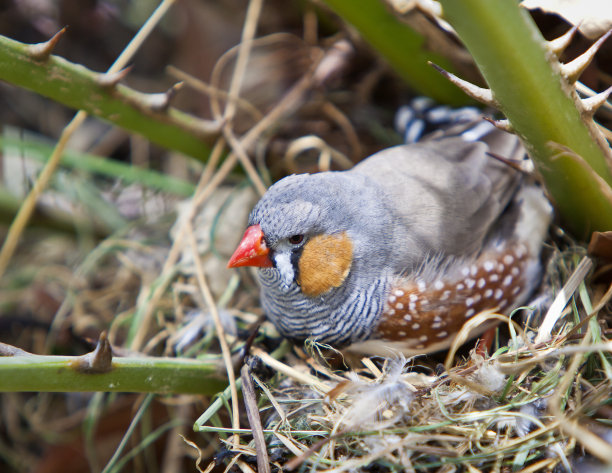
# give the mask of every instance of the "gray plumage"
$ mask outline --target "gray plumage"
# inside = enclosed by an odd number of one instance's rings
[[[389,287],[394,277],[421,269],[430,261],[437,261],[449,257],[468,257],[482,249],[519,185],[521,175],[510,167],[487,155],[488,151],[509,158],[516,158],[522,151],[517,138],[497,130],[487,135],[489,146],[483,142],[467,142],[457,136],[386,149],[368,158],[349,171],[288,176],[272,186],[252,211],[248,224],[260,224],[275,267],[259,269],[263,309],[285,337],[299,340],[309,338],[334,345],[344,345],[365,340],[370,336],[382,311]],[[343,285],[315,298],[304,296],[296,282],[300,246],[288,243],[292,235],[304,235],[306,239],[321,234],[335,234],[346,232],[353,243],[353,263]]]

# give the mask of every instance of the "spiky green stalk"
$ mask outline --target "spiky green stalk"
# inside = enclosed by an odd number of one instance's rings
[[[180,358],[131,357],[122,358],[116,356],[112,361],[112,367],[108,372],[98,373],[88,373],[79,368],[80,357],[62,356],[45,356],[26,354],[12,356],[0,356],[0,392],[90,392],[88,391],[190,394],[212,395],[220,391],[226,386],[227,382],[220,368],[220,361],[217,357],[209,361]]]
[[[580,105],[567,79],[562,76],[556,56],[547,49],[545,41],[530,16],[512,0],[495,1],[485,0],[441,0],[445,17],[456,31],[472,55],[491,89],[499,107],[509,120],[512,127],[525,143],[566,225],[579,237],[585,237],[595,230],[603,231],[612,229],[612,174],[606,158],[606,144],[594,136],[591,118],[579,110]]]
[[[144,94],[120,84],[114,84],[103,74],[94,72],[82,66],[53,55],[37,55],[36,45],[28,45],[0,35],[0,80],[28,89],[75,109],[79,109],[129,131],[141,134],[152,142],[169,149],[175,150],[203,161],[207,159],[210,149],[210,144],[217,135],[218,129],[212,124],[171,107],[159,106],[163,99],[161,95]]]

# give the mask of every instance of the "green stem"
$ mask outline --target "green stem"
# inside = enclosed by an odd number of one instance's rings
[[[517,133],[524,141],[564,221],[577,236],[585,237],[595,230],[603,231],[612,229],[611,173],[606,158],[606,154],[593,137],[589,125],[577,109],[566,80],[561,77],[556,59],[546,47],[546,43],[528,13],[513,0],[441,0],[445,17],[456,31],[472,55],[491,89],[495,99]],[[561,153],[558,145],[570,149],[569,153]]]
[[[218,127],[171,107],[157,109],[153,104],[155,96],[141,93],[120,84],[114,85],[104,85],[105,75],[91,71],[82,66],[52,55],[43,59],[37,59],[32,46],[0,36],[0,79],[17,86],[26,88],[72,108],[83,110],[89,114],[108,121],[129,131],[139,133],[151,141],[166,148],[178,151],[203,161],[207,159],[212,141],[218,134]]]
[[[111,371],[94,374],[84,372],[77,367],[80,357],[62,356],[47,356],[24,354],[20,355],[0,357],[0,392],[87,392],[91,391],[122,392],[192,394],[212,395],[223,389],[227,382],[219,367],[219,361],[216,357],[211,361],[175,358],[137,357],[113,357]]]
[[[137,183],[154,190],[169,192],[184,197],[192,196],[196,186],[190,183],[156,171],[86,153],[69,150],[64,150],[61,159],[61,164],[67,167],[119,179],[125,183]],[[53,146],[44,143],[33,138],[20,139],[9,137],[0,137],[0,146],[2,150],[7,150],[34,159],[40,162],[46,162],[53,151]]]

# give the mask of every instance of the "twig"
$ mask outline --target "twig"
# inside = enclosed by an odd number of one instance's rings
[[[191,222],[187,222],[186,227],[188,239],[193,252],[193,258],[196,270],[196,275],[200,289],[211,313],[221,348],[222,354],[230,385],[232,402],[232,427],[238,429],[240,425],[238,394],[235,375],[230,350],[225,337],[225,332],[221,322],[216,304],[205,277],[201,261],[198,254],[197,245]],[[234,444],[239,445],[239,434],[234,435]]]
[[[251,0],[248,7],[245,20],[235,68],[233,73],[229,91],[229,97],[238,97],[244,78],[248,61],[253,44],[253,40],[262,6],[264,0]],[[223,133],[226,139],[234,151],[251,181],[260,195],[265,193],[266,187],[255,169],[243,147],[236,138],[232,130],[233,120],[236,110],[236,101],[228,101],[222,117],[214,117],[224,124],[223,129]]]
[[[239,47],[236,65],[232,78],[229,90],[229,96],[233,97],[238,96],[243,82],[254,36],[263,4],[263,0],[251,0],[249,3],[242,32],[241,43]],[[234,117],[236,109],[236,103],[233,101],[228,101],[223,116],[222,122],[227,123],[231,122]]]
[[[272,357],[272,356],[259,348],[253,347],[251,351],[254,356],[258,356],[264,364],[304,384],[309,385],[323,393],[327,393],[330,389],[330,387],[323,383],[317,378],[311,375],[296,370]]]
[[[252,380],[248,363],[245,363],[241,370],[241,375],[243,390],[243,396],[245,403],[246,411],[250,426],[253,433],[253,437],[255,444],[258,472],[263,473],[270,473],[270,468],[269,459],[267,451],[257,404],[253,380]]]

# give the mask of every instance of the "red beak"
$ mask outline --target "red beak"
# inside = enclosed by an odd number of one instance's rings
[[[273,264],[269,257],[269,250],[265,242],[263,233],[259,224],[247,228],[241,241],[229,261],[227,267],[232,268],[244,266],[267,267],[272,267]]]

